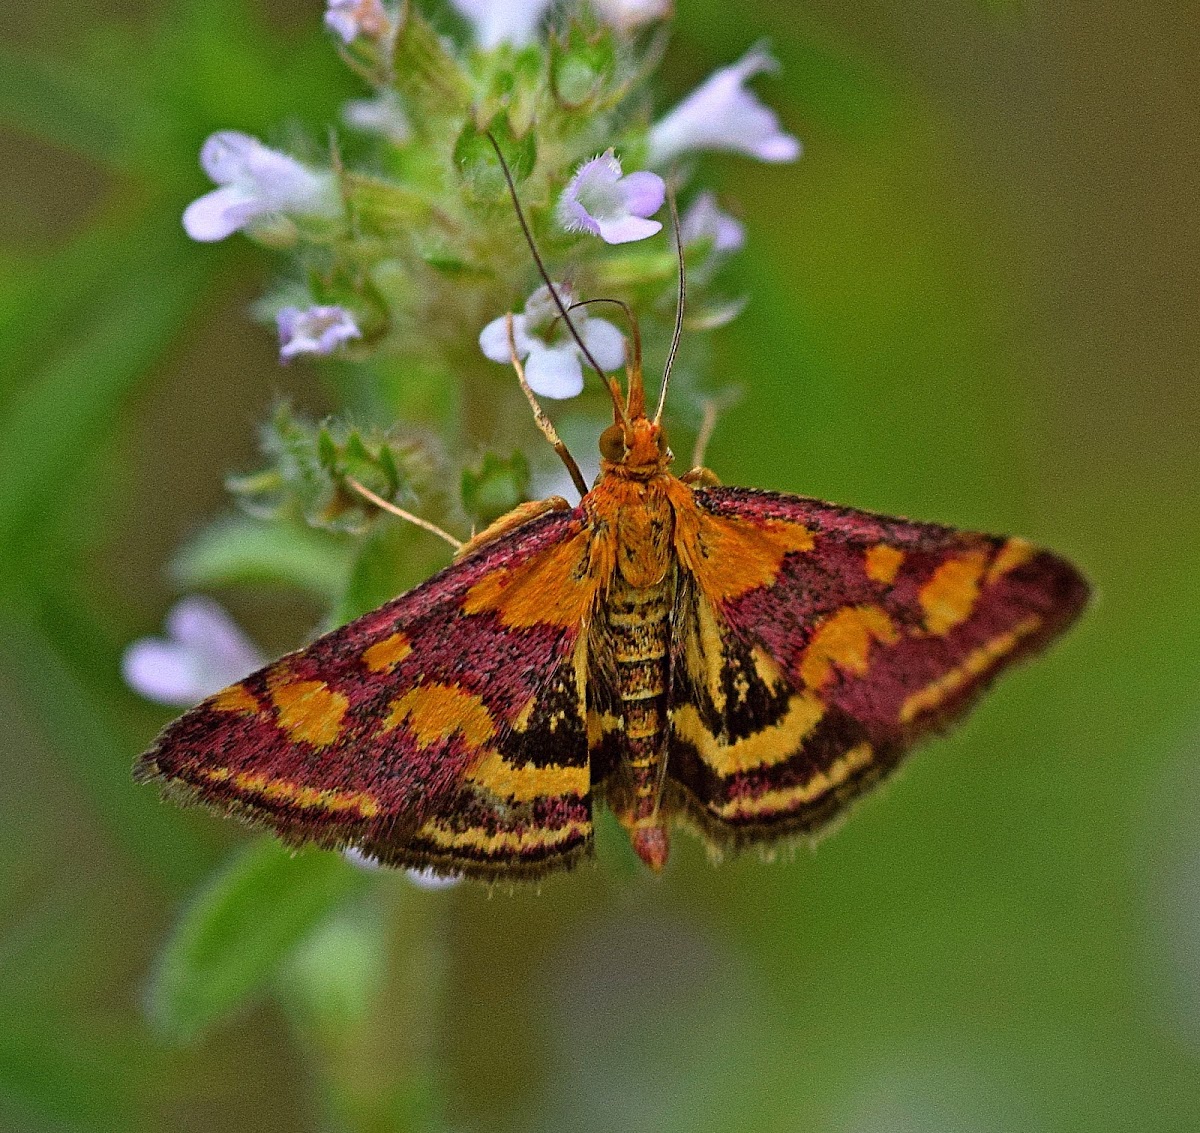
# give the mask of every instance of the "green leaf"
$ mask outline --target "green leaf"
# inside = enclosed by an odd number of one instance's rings
[[[85,230],[60,249],[19,263],[11,282],[20,284],[7,291],[0,309],[0,399],[6,399],[12,391],[28,383],[28,373],[44,365],[64,341],[64,328],[84,328],[106,301],[147,270],[147,249],[162,247],[161,233],[143,216],[116,222],[102,221]]]
[[[277,985],[281,999],[305,1016],[306,1020],[329,1038],[340,1036],[363,1024],[382,999],[388,974],[388,923],[377,901],[368,900],[356,902],[329,917],[296,948],[280,973]]]
[[[211,260],[197,254],[173,230],[142,232],[141,254],[130,278],[121,280],[85,324],[73,326],[62,348],[35,377],[10,398],[0,417],[0,482],[5,486],[0,502],[0,547],[19,559],[27,532],[70,486],[70,478],[80,465],[79,454],[101,451],[109,442],[122,403],[179,331],[203,287]]]
[[[171,566],[172,577],[182,588],[191,589],[233,585],[278,584],[291,585],[331,602],[343,592],[354,552],[346,541],[297,523],[260,521],[247,517],[230,517],[218,521],[195,537],[177,554]]]
[[[259,993],[290,953],[342,902],[368,885],[370,876],[332,853],[316,851],[295,855],[273,839],[262,839],[245,848],[199,892],[162,950],[148,995],[147,1009],[153,1023],[178,1041],[190,1040]]]

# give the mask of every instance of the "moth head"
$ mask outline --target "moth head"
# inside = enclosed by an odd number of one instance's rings
[[[665,469],[673,459],[664,431],[660,424],[643,415],[609,426],[600,434],[599,445],[602,460],[606,465],[619,467],[626,472],[636,475],[649,475]]]

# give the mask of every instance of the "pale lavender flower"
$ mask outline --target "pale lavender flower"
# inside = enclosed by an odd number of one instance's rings
[[[536,394],[555,399],[565,399],[578,395],[583,389],[582,353],[565,326],[548,288],[542,285],[528,298],[523,313],[512,316],[514,342],[518,358],[525,361],[526,379]],[[625,361],[625,340],[620,331],[606,320],[587,315],[584,308],[571,312],[572,322],[597,363],[605,370],[618,369]],[[511,357],[506,315],[489,323],[480,334],[479,344],[486,357],[495,362],[510,363]],[[566,307],[570,307],[575,298],[566,284],[557,284],[555,289]]]
[[[794,161],[801,153],[800,141],[782,130],[777,115],[761,103],[746,86],[749,79],[762,72],[776,69],[777,63],[764,49],[754,48],[735,64],[717,71],[651,128],[649,139],[651,164],[664,166],[687,151],[710,149],[735,151],[769,162]]]
[[[291,213],[335,218],[341,212],[341,205],[332,175],[312,170],[292,157],[269,148],[253,137],[234,131],[221,131],[210,136],[201,148],[200,161],[202,168],[219,187],[192,202],[183,214],[183,227],[192,239],[205,242],[218,241],[261,218]]]
[[[391,26],[389,17],[380,0],[328,0],[327,10],[324,16],[324,22],[327,28],[337,34],[347,46],[360,36],[370,39],[381,40],[387,36]]]
[[[409,868],[404,871],[411,883],[418,888],[433,891],[448,889],[460,884],[463,878],[456,876],[446,876],[437,874],[431,868],[427,867],[423,869]]]
[[[592,6],[603,21],[622,31],[631,31],[645,24],[664,19],[670,15],[673,7],[672,0],[591,0]]]
[[[459,877],[449,877],[438,875],[430,867],[420,869],[408,868],[403,871],[415,887],[432,891],[450,888],[459,884],[463,880]],[[356,847],[351,847],[342,851],[342,856],[349,864],[367,872],[374,872],[382,868],[377,858]]]
[[[662,178],[655,173],[644,171],[623,175],[621,164],[611,149],[580,166],[561,194],[558,205],[558,220],[567,231],[585,231],[601,237],[608,244],[618,244],[640,240],[655,234],[663,228],[660,222],[648,219],[663,206],[665,195],[665,185]]]
[[[179,601],[167,615],[164,638],[150,637],[137,640],[126,649],[122,659],[122,673],[127,685],[147,699],[172,706],[189,707],[243,678],[266,663],[265,658],[217,602],[201,596],[190,596]]]
[[[705,191],[698,196],[684,213],[680,222],[680,233],[683,244],[687,246],[710,240],[714,252],[723,253],[740,250],[745,244],[745,229],[739,220],[720,209],[715,196],[711,191]]]
[[[314,306],[304,309],[291,306],[281,309],[275,317],[280,340],[280,360],[287,361],[301,354],[328,356],[346,341],[363,337],[352,314],[340,305]]]
[[[542,19],[552,0],[452,0],[453,7],[472,24],[476,42],[485,49],[492,49],[505,41],[519,47],[535,39]]]
[[[403,145],[411,139],[411,126],[399,98],[393,90],[387,88],[374,98],[357,99],[346,102],[342,109],[342,120],[352,128],[365,132],[379,135],[396,145]]]

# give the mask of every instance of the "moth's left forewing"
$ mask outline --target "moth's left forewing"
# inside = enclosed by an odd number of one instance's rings
[[[692,598],[681,627],[672,708],[672,767],[694,814],[714,842],[769,840],[789,831],[815,830],[895,765],[914,741],[957,718],[1004,667],[1042,647],[1070,624],[1085,604],[1088,586],[1070,564],[1027,543],[883,517],[802,498],[733,488],[696,491],[694,513],[681,529],[680,559]]]

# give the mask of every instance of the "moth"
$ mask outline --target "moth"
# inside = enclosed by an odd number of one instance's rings
[[[607,375],[615,423],[600,434],[601,472],[589,489],[526,385],[514,348],[513,364],[539,424],[566,462],[583,496],[577,507],[560,497],[524,504],[460,547],[452,564],[420,586],[219,692],[167,727],[135,766],[135,779],[159,782],[176,801],[199,802],[275,832],[288,844],[357,850],[383,864],[486,879],[528,878],[575,864],[592,850],[595,807],[608,806],[651,871],[664,869],[673,827],[693,829],[715,855],[816,833],[895,768],[914,744],[958,719],[1002,670],[1041,649],[1074,621],[1086,603],[1089,586],[1069,562],[1028,542],[884,516],[792,495],[722,485],[702,466],[676,477],[662,422],[669,362],[656,413],[648,416],[638,348],[634,349],[624,391]],[[573,325],[539,258],[538,266],[569,328]],[[675,343],[682,324],[682,252]],[[381,507],[399,510],[355,484]]]
[[[660,414],[648,418],[640,369],[633,369],[615,424],[600,434],[601,474],[576,507],[559,496],[521,506],[464,545],[452,564],[423,584],[208,699],[169,726],[137,764],[135,778],[160,781],[175,799],[200,802],[275,831],[286,843],[357,849],[383,863],[488,879],[529,877],[573,864],[592,850],[594,806],[608,805],[651,870],[665,867],[672,827],[691,827],[716,854],[815,832],[894,769],[915,742],[957,720],[1002,669],[1039,650],[1077,618],[1089,587],[1071,564],[1026,542],[883,516],[787,494],[719,485],[702,467],[676,477]]]

